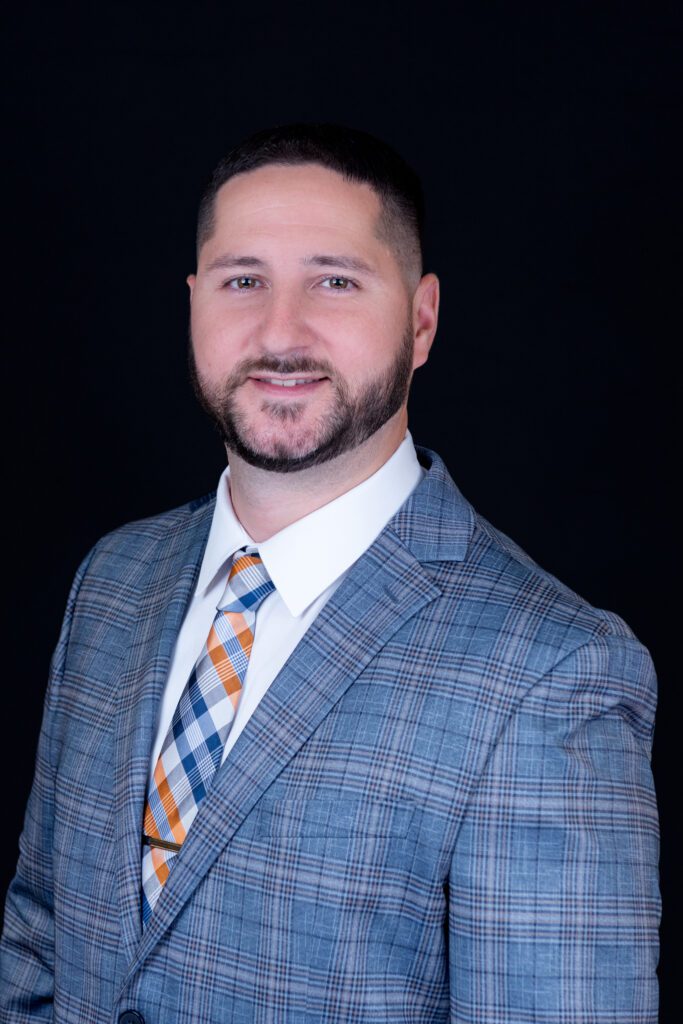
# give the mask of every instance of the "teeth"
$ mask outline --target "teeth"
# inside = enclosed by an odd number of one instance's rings
[[[291,387],[308,383],[310,381],[304,380],[289,380],[269,379],[265,379],[264,382],[275,385],[286,387]]]

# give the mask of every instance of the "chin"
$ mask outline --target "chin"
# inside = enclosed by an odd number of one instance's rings
[[[242,440],[255,451],[259,452],[268,457],[301,457],[314,450],[327,439],[325,435],[330,431],[325,431],[318,416],[306,416],[306,410],[292,406],[284,406],[270,411],[267,417],[256,417],[250,422],[248,418],[239,419],[235,425]]]
[[[294,461],[306,459],[319,449],[319,440],[309,436],[300,439],[284,438],[270,438],[262,440],[253,436],[248,438],[246,446],[253,451],[256,457],[280,460],[286,459]]]

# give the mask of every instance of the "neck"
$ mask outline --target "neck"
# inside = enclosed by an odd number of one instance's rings
[[[288,473],[275,473],[249,465],[232,451],[228,451],[230,466],[230,494],[235,513],[249,535],[257,542],[264,540],[355,487],[376,472],[395,452],[404,438],[407,427],[407,414],[404,408],[361,445],[323,464]]]

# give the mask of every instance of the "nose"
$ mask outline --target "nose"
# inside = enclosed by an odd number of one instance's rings
[[[256,344],[263,352],[272,355],[291,355],[300,350],[307,350],[313,341],[313,332],[304,315],[304,301],[299,291],[293,287],[280,286],[272,289],[265,302],[257,329]]]

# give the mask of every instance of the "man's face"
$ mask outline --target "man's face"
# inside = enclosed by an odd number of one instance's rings
[[[381,201],[367,185],[348,182],[339,174],[316,164],[291,166],[271,165],[232,178],[219,190],[215,202],[215,231],[200,251],[197,275],[188,278],[192,294],[190,366],[199,399],[218,425],[228,448],[253,465],[283,473],[321,463],[358,446],[386,423],[403,418],[412,369],[426,360],[428,347],[415,339],[413,302],[394,253],[375,234]]]

